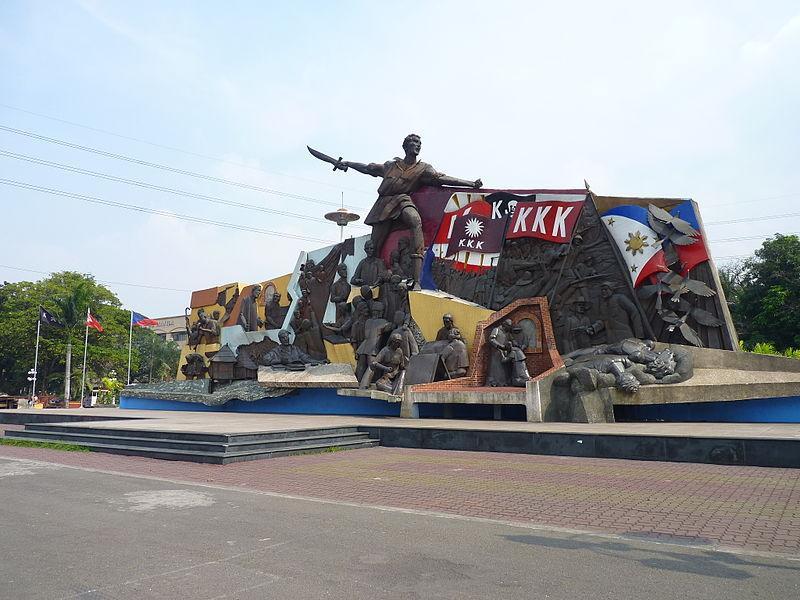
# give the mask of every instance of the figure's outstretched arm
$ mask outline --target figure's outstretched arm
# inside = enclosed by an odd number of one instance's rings
[[[341,161],[342,164],[359,172],[376,177],[384,176],[384,169],[382,164],[373,163],[367,164],[349,161]]]
[[[438,184],[446,186],[468,187],[477,189],[483,186],[481,179],[477,179],[473,181],[465,180],[445,175],[438,178]]]

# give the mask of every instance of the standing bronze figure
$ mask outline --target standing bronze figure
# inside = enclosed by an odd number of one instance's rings
[[[376,253],[380,253],[384,241],[398,221],[410,230],[413,262],[411,275],[415,282],[415,288],[419,289],[424,250],[424,242],[421,218],[409,195],[426,185],[435,186],[453,186],[479,188],[483,185],[480,179],[469,181],[448,176],[438,172],[430,165],[417,159],[421,149],[421,139],[419,135],[409,134],[403,141],[404,158],[397,157],[384,163],[372,163],[366,164],[335,159],[309,148],[313,156],[334,165],[334,170],[339,169],[345,171],[349,168],[371,176],[383,178],[378,190],[379,197],[365,219],[365,224],[372,226],[372,240]]]

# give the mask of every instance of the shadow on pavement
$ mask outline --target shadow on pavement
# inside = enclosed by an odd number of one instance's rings
[[[745,567],[781,569],[800,572],[800,566],[781,565],[774,562],[755,560],[734,554],[705,550],[686,552],[637,547],[620,540],[608,541],[595,541],[581,537],[549,537],[533,535],[504,535],[505,539],[517,543],[568,550],[589,551],[598,554],[634,561],[648,568],[733,580],[742,580],[754,577]],[[698,538],[692,538],[696,543]]]

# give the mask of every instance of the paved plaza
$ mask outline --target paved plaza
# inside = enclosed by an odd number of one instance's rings
[[[0,563],[2,598],[218,598],[550,598],[678,598],[715,599],[796,597],[800,588],[800,562],[790,555],[797,554],[797,476],[778,470],[715,467],[402,450],[377,449],[209,466],[103,455],[3,447],[0,462],[0,521],[3,525],[4,560]],[[737,545],[739,552],[721,552],[692,544]],[[551,525],[603,532],[600,536],[555,528]],[[757,552],[758,547],[781,551],[785,555]],[[296,494],[319,500],[300,499],[278,494]],[[655,485],[658,474],[669,478]]]
[[[220,466],[156,460],[147,458],[0,446],[0,457],[42,461],[67,466],[331,501],[438,513],[681,544],[745,551],[800,555],[800,470],[511,454],[384,448],[288,457]],[[2,424],[5,429],[20,427]]]

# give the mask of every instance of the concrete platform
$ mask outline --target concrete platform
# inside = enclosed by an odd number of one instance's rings
[[[596,424],[414,419],[311,415],[285,415],[118,410],[114,409],[58,409],[54,410],[0,410],[0,423],[19,423],[68,422],[74,428],[102,429],[147,432],[167,436],[179,433],[241,435],[353,426],[386,446],[414,448],[491,451],[532,454],[614,458],[800,468],[800,424],[686,423],[602,423]]]
[[[214,413],[105,409],[94,409],[0,410],[0,423],[55,422],[75,419],[88,421],[75,426],[96,427],[105,425],[97,421],[110,420],[108,426],[117,429],[147,430],[152,429],[181,432],[234,434],[328,427],[353,426],[390,427],[414,429],[439,429],[555,433],[569,433],[599,435],[687,436],[712,438],[727,437],[754,439],[779,439],[800,441],[800,424],[768,423],[601,423],[594,424],[576,423],[539,423],[516,421],[491,421],[440,419],[427,419],[411,420],[402,418],[325,415],[298,415]]]

